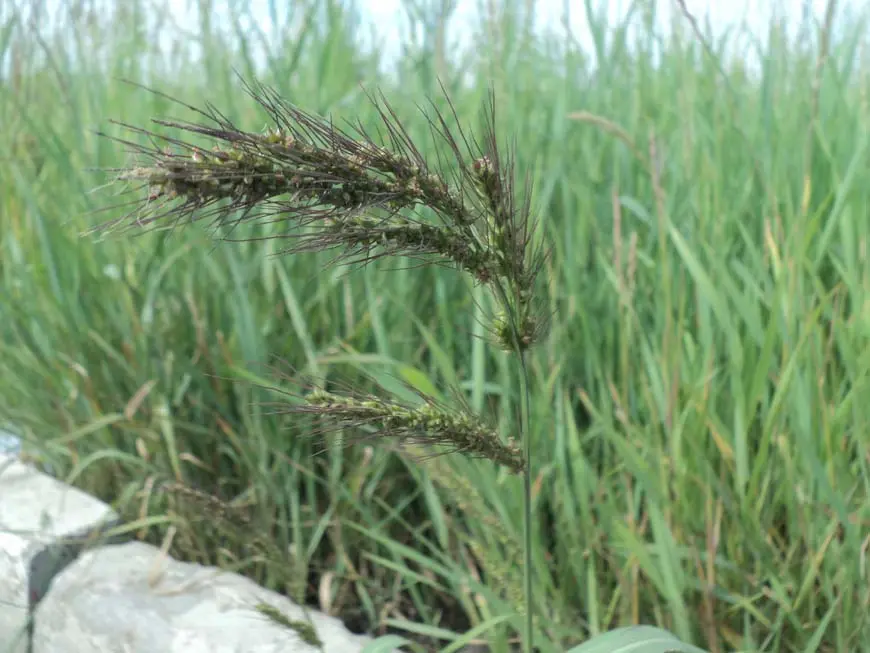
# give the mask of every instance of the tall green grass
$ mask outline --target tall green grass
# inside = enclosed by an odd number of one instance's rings
[[[142,126],[153,116],[188,117],[159,97],[116,81],[128,77],[195,104],[208,101],[247,128],[260,129],[263,120],[239,91],[232,69],[257,77],[306,109],[375,124],[359,85],[381,88],[416,137],[425,133],[415,105],[439,100],[440,77],[466,123],[473,123],[486,90],[495,88],[503,133],[516,139],[519,166],[535,179],[534,201],[556,246],[548,274],[555,318],[550,338],[532,357],[536,527],[535,592],[542,650],[555,651],[620,624],[656,623],[710,650],[853,651],[870,647],[870,401],[869,235],[867,15],[834,22],[826,47],[814,27],[790,40],[776,23],[755,47],[762,65],[757,73],[725,58],[718,40],[704,46],[685,20],[666,37],[651,29],[652,3],[639,3],[630,25],[594,24],[598,67],[561,35],[534,36],[525,28],[520,2],[479,24],[474,51],[456,62],[434,28],[420,44],[409,43],[395,75],[385,76],[356,40],[352,11],[336,2],[311,4],[259,72],[252,61],[260,37],[243,22],[218,30],[206,5],[184,33],[160,26],[173,51],[163,58],[141,19],[155,10],[149,3],[116,3],[113,15],[71,15],[62,32],[35,31],[11,14],[0,28],[0,51],[10,67],[0,92],[0,331],[0,421],[20,429],[30,453],[56,473],[118,505],[136,535],[156,542],[171,536],[174,556],[231,567],[340,616],[355,630],[405,632],[428,649],[477,638],[505,651],[516,633],[502,621],[522,608],[513,598],[521,588],[522,500],[489,465],[450,456],[421,469],[382,449],[321,447],[299,425],[265,412],[257,385],[272,354],[319,375],[355,369],[385,384],[394,375],[426,388],[460,386],[475,409],[491,409],[506,431],[514,418],[501,398],[514,396],[508,362],[484,347],[466,289],[450,272],[366,270],[361,276],[321,272],[328,257],[275,258],[270,244],[215,245],[204,228],[105,242],[79,235],[99,218],[89,212],[119,201],[90,168],[122,164],[112,146],[92,134],[111,118]],[[245,510],[253,526],[245,531],[201,518],[195,506],[156,491],[155,482],[165,478],[201,489]]]

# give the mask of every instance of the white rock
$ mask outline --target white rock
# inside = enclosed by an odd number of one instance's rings
[[[327,653],[352,653],[360,651],[368,639],[348,632],[339,620],[309,609],[307,618],[303,610],[286,598],[262,588],[240,575],[171,559],[154,547],[140,542],[130,542],[87,551],[57,576],[46,597],[37,609],[33,653],[314,653],[317,649],[305,643],[295,631],[277,625],[254,608],[260,602],[268,603],[290,619],[303,621],[310,619]]]
[[[112,522],[116,517],[109,507],[87,494],[70,487],[19,462],[16,457],[0,453],[0,652],[23,651],[30,607],[42,597],[56,572],[74,557],[91,532]]]

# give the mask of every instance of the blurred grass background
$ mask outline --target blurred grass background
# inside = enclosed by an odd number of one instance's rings
[[[516,140],[518,167],[535,181],[533,201],[556,248],[547,272],[555,327],[533,358],[537,608],[544,650],[558,650],[617,625],[655,622],[715,653],[726,650],[851,652],[870,649],[870,384],[868,93],[868,14],[805,25],[789,38],[780,22],[749,46],[762,63],[756,72],[721,54],[740,34],[704,42],[684,15],[664,35],[655,29],[656,2],[636,2],[625,24],[604,24],[602,9],[589,3],[598,65],[563,33],[532,34],[525,18],[533,3],[507,2],[482,17],[470,52],[451,53],[437,4],[417,13],[424,38],[402,44],[402,58],[391,76],[361,44],[353,6],[336,1],[294,3],[293,15],[275,17],[282,38],[258,70],[251,55],[259,37],[241,7],[227,25],[212,22],[213,4],[200,1],[195,24],[173,27],[156,3],[130,0],[98,12],[85,3],[68,3],[60,30],[24,21],[16,10],[2,12],[0,115],[0,425],[21,435],[31,456],[58,475],[116,504],[138,537],[164,542],[178,558],[231,567],[344,619],[355,631],[410,633],[430,651],[467,632],[503,651],[519,626],[521,485],[489,465],[450,455],[420,466],[382,447],[326,445],[259,404],[272,398],[254,385],[274,355],[302,370],[328,376],[348,369],[444,389],[454,383],[507,431],[512,430],[510,362],[481,341],[474,300],[462,278],[447,270],[389,270],[385,263],[355,274],[323,268],[329,256],[274,257],[274,243],[215,244],[203,227],[123,239],[80,236],[86,228],[120,213],[92,213],[119,201],[109,176],[88,170],[130,163],[122,150],[93,131],[124,135],[108,119],[144,126],[154,116],[192,117],[182,109],[117,78],[141,82],[196,106],[208,101],[248,130],[261,130],[264,118],[242,92],[232,69],[269,84],[302,108],[374,126],[375,116],[360,87],[381,89],[423,147],[432,146],[416,105],[444,105],[440,78],[466,124],[476,126],[487,89],[495,90],[503,138]],[[162,478],[220,497],[251,521],[235,531],[231,519],[204,519],[202,506],[156,491]]]

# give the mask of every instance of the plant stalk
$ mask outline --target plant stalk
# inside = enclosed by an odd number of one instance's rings
[[[534,626],[533,617],[532,582],[532,494],[531,436],[530,427],[530,396],[528,370],[525,351],[519,350],[521,406],[520,428],[523,445],[523,455],[525,463],[524,472],[524,491],[523,495],[524,511],[524,589],[526,600],[526,635],[523,649],[525,653],[533,653],[533,630]]]

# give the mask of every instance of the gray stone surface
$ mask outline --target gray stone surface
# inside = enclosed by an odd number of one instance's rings
[[[27,598],[27,554],[28,542],[21,538],[5,533],[0,525],[0,653],[25,653],[28,634],[27,628],[29,608]]]
[[[114,521],[116,517],[109,507],[91,496],[70,487],[19,462],[16,457],[0,453],[0,653],[26,651],[26,638],[22,640],[22,635],[27,633],[28,619],[33,607],[44,595],[54,575],[72,560],[94,531]]]
[[[318,650],[304,642],[295,631],[276,625],[254,607],[261,602],[268,603],[291,620],[306,620],[306,612],[286,598],[262,588],[244,577],[212,568],[172,560],[154,547],[139,541],[88,550],[56,577],[46,597],[37,609],[33,653],[311,653]],[[309,609],[308,615],[327,653],[352,653],[360,651],[368,639],[349,633],[337,619]]]

